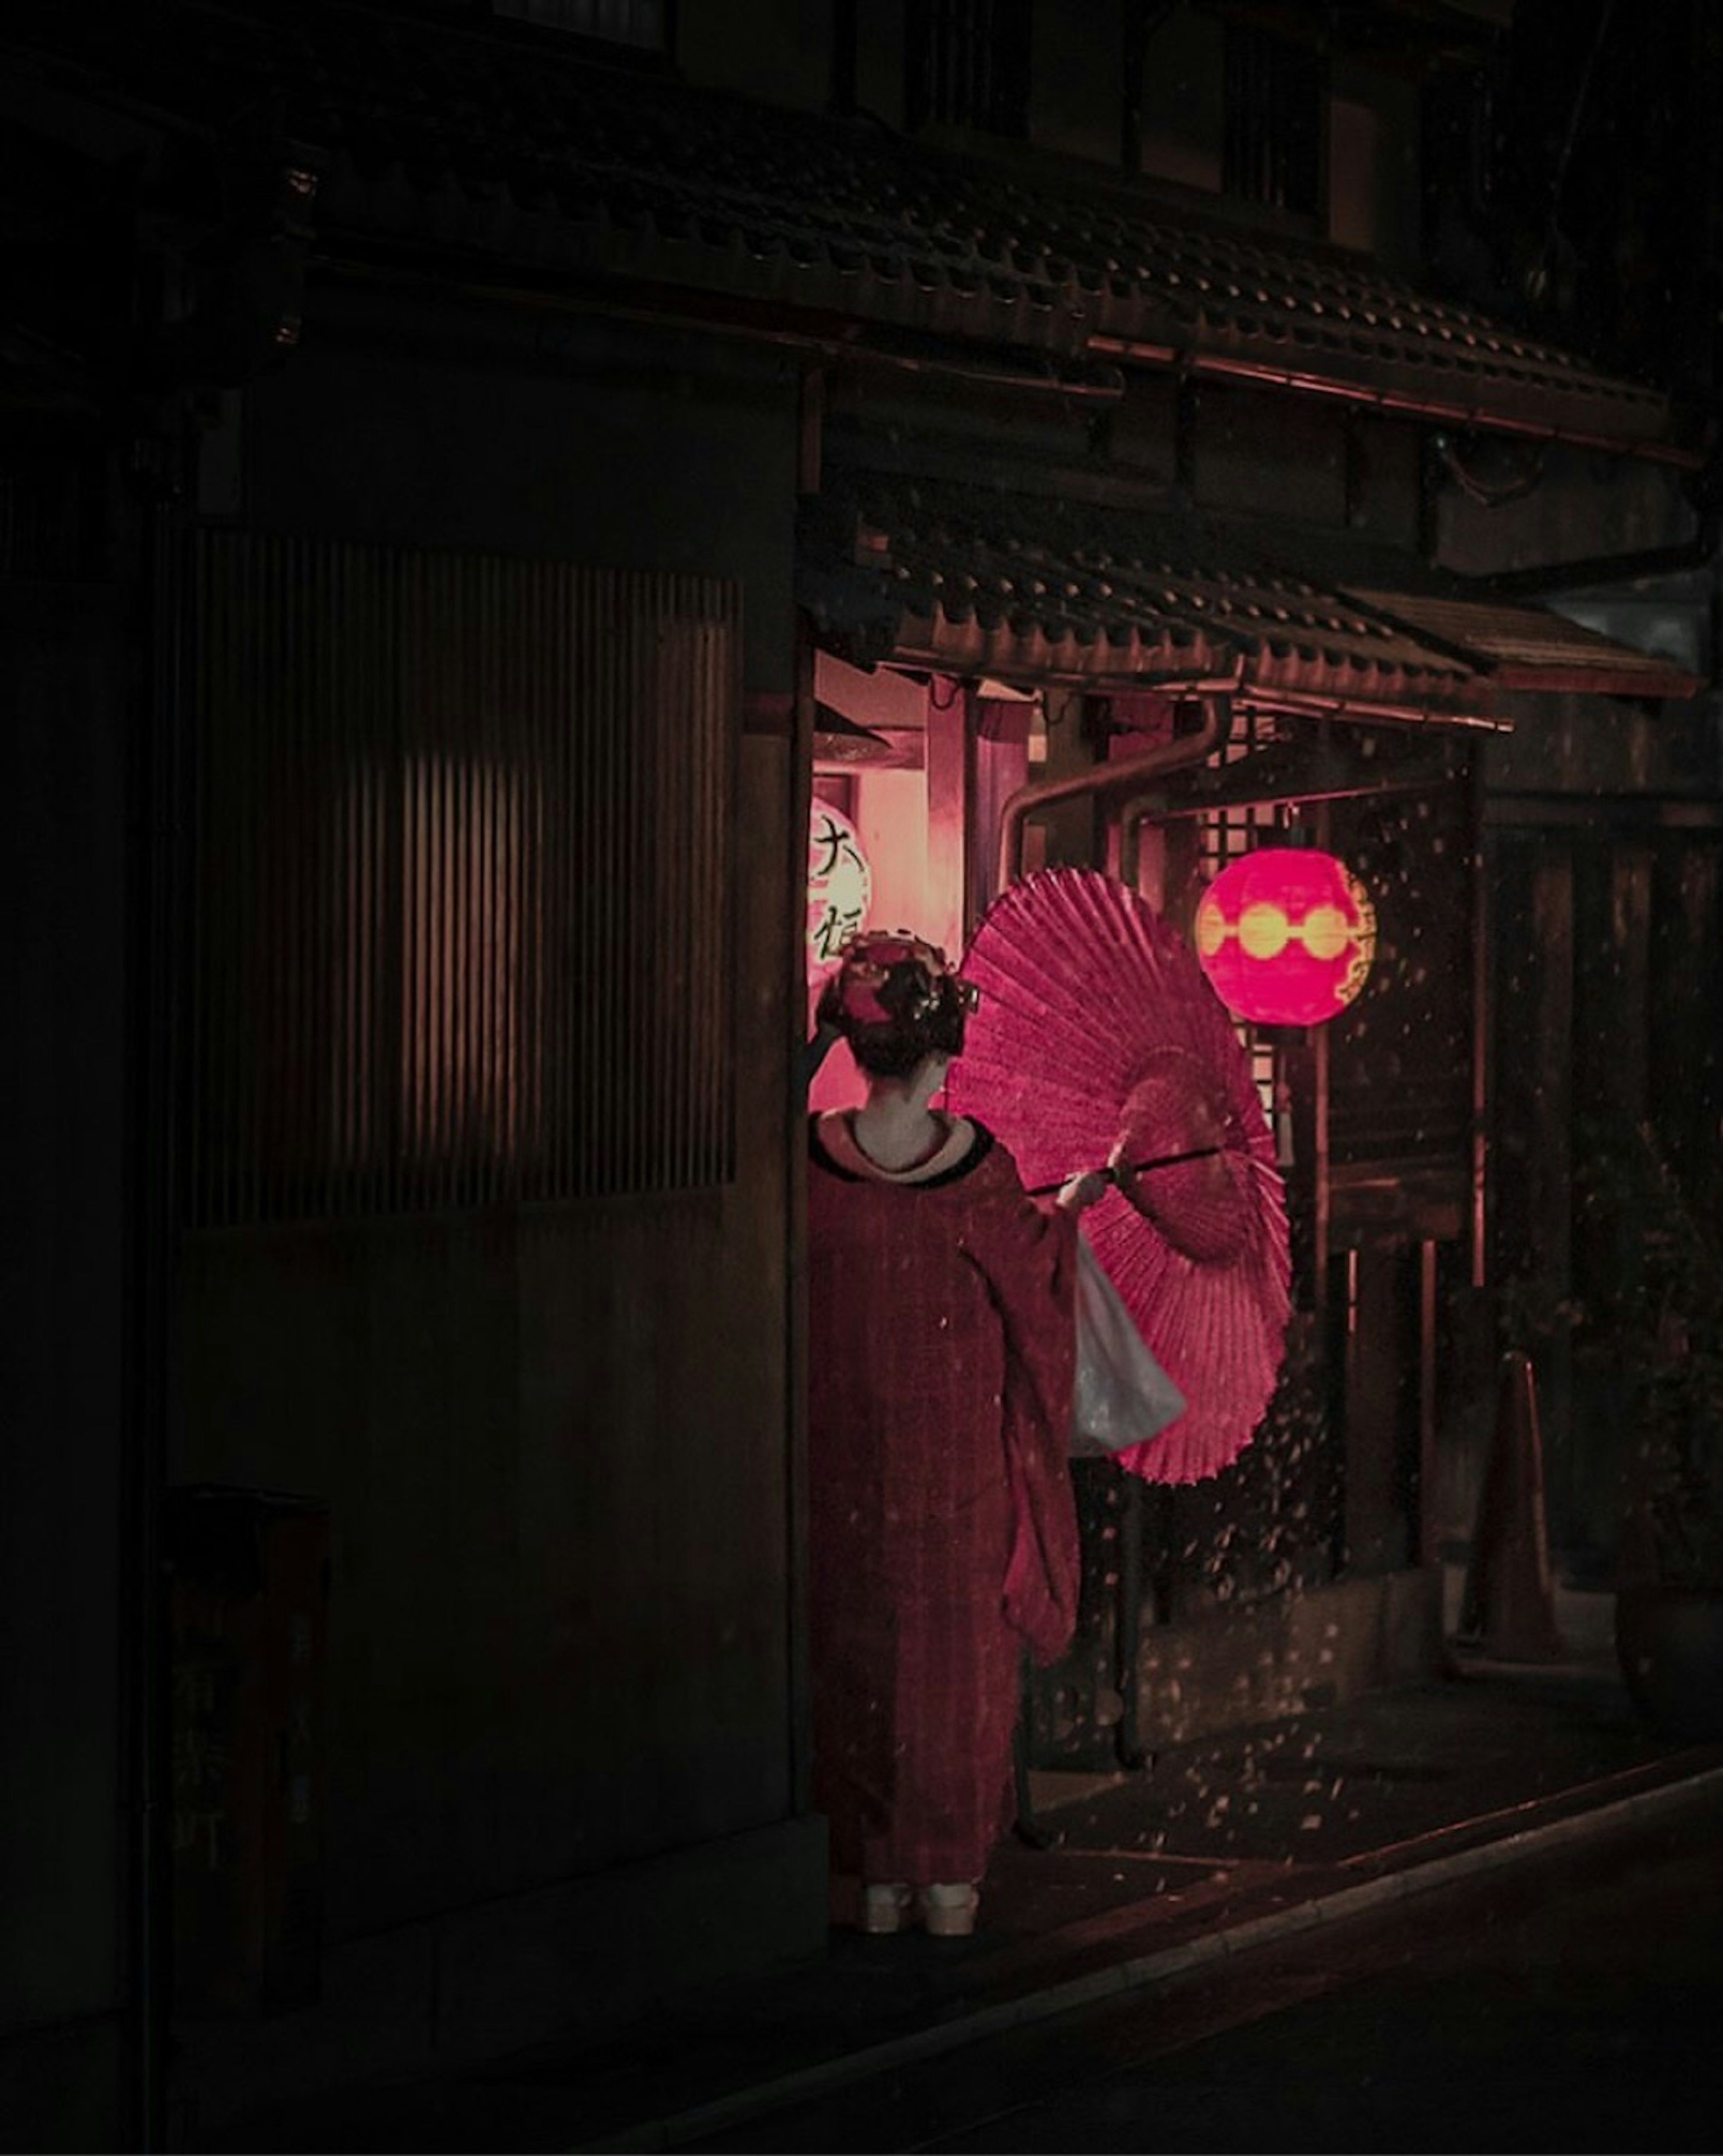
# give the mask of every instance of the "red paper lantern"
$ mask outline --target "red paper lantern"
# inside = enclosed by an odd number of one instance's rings
[[[1267,847],[1233,861],[1213,880],[1198,906],[1195,925],[1196,950],[1208,978],[1227,1008],[1243,1018],[1265,1024],[1306,1025],[1330,1020],[1359,994],[1372,961],[1376,938],[1375,910],[1359,881],[1342,863],[1328,854],[1303,847]]]

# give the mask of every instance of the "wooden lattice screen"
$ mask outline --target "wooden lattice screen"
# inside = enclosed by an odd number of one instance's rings
[[[1326,1145],[1337,1222],[1356,1188],[1416,1195],[1420,1213],[1460,1216],[1469,1201],[1473,1141],[1472,843],[1469,791],[1459,780],[1412,792],[1336,800],[1329,804],[1330,848],[1361,876],[1377,909],[1377,959],[1358,1004],[1337,1016],[1327,1028],[1329,1060]],[[1199,843],[1208,879],[1295,820],[1297,803],[1241,803],[1203,818]],[[1274,1029],[1238,1025],[1265,1107],[1282,1096],[1287,1079],[1285,1045]],[[1223,765],[1255,752],[1274,737],[1274,715],[1246,707],[1236,713],[1232,737],[1215,760]]]
[[[738,709],[739,595],[717,579],[223,531],[201,531],[189,542],[182,690],[190,854],[183,1197],[189,1224],[217,1226],[702,1188],[729,1180],[733,1168],[731,858]]]

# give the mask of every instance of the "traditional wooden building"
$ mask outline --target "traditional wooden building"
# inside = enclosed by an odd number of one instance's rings
[[[1710,443],[1669,395],[1421,281],[1431,116],[1500,59],[1506,8],[987,5],[257,4],[19,9],[8,18],[0,200],[14,262],[1,343],[9,858],[20,878],[14,1182],[23,1207],[7,1651],[16,1892],[0,2007],[9,2086],[41,2144],[219,2135],[222,2120],[290,2087],[500,2050],[823,1939],[823,1834],[808,1805],[802,1646],[800,1179],[810,806],[842,811],[871,860],[874,906],[956,947],[1013,869],[1063,860],[1110,867],[1182,921],[1215,866],[1294,825],[1323,835],[1372,890],[1382,940],[1368,992],[1326,1029],[1249,1036],[1293,1196],[1299,1305],[1283,1397],[1235,1474],[1122,1511],[1106,1471],[1084,1471],[1095,1590],[1079,1646],[1033,1700],[1035,1756],[1053,1764],[1427,1669],[1443,1639],[1442,1566],[1469,1531],[1499,1269],[1549,1257],[1564,1159],[1548,1075],[1584,1061],[1587,907],[1608,925],[1618,1033],[1700,1135],[1717,1114],[1715,1060],[1660,1078],[1659,1025],[1716,1037],[1715,767],[1702,606],[1646,577],[1709,558],[1690,500]],[[1598,1545],[1606,1465],[1583,1471],[1552,1424],[1562,1547]],[[1589,558],[1561,613],[1506,581],[1579,552]],[[1608,768],[1618,814],[1603,840],[1582,796]]]

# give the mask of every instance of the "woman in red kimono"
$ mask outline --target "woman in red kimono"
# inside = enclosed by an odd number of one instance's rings
[[[811,1591],[815,1802],[829,1819],[833,1873],[861,1881],[864,1928],[897,1932],[917,1912],[927,1931],[948,1937],[971,1931],[987,1856],[1010,1818],[1011,1753],[1023,1645],[1044,1666],[1067,1645],[1074,1621],[1079,1548],[1066,1455],[1074,1376],[1075,1212],[1106,1188],[1104,1175],[1075,1178],[1045,1209],[1026,1195],[1008,1151],[981,1124],[931,1109],[974,996],[934,947],[903,933],[853,939],[820,1002],[818,1019],[845,1037],[869,1087],[864,1107],[811,1119],[809,1189]]]

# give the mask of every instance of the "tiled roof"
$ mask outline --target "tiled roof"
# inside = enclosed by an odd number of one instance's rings
[[[926,148],[870,123],[778,110],[625,68],[594,68],[505,23],[475,29],[402,21],[360,8],[176,0],[144,6],[14,8],[5,35],[53,77],[244,138],[272,128],[317,151],[324,166],[316,223],[321,237],[464,252],[546,277],[609,275],[766,300],[801,312],[1082,358],[1098,355],[1277,382],[1526,432],[1685,456],[1666,398],[1654,388],[1613,378],[1554,346],[1431,296],[1341,250],[1304,246],[1167,207],[1145,187],[1017,171]]]
[[[1704,685],[1672,660],[1638,652],[1543,609],[1468,596],[1458,598],[1414,591],[1360,589],[1352,593],[1359,601],[1386,608],[1421,637],[1462,646],[1474,654],[1495,685],[1505,690],[1593,690],[1650,696],[1691,696]]]
[[[1546,608],[1496,596],[1479,584],[1344,531],[1305,531],[1298,535],[1298,560],[1309,574],[1393,622],[1428,645],[1460,654],[1499,690],[1610,694],[1652,699],[1692,697],[1706,684],[1668,656],[1643,651],[1588,629]]]
[[[1469,598],[1457,581],[1376,551],[1356,560],[1368,586],[1303,565],[1304,536],[1290,528],[1213,521],[1177,510],[1125,509],[964,483],[857,472],[840,478],[804,519],[799,598],[833,647],[874,662],[890,655],[955,673],[1107,683],[1179,683],[1233,676],[1269,701],[1486,723],[1500,689],[1575,689],[1649,698],[1691,696],[1703,685],[1681,670],[1531,607],[1510,607]]]

